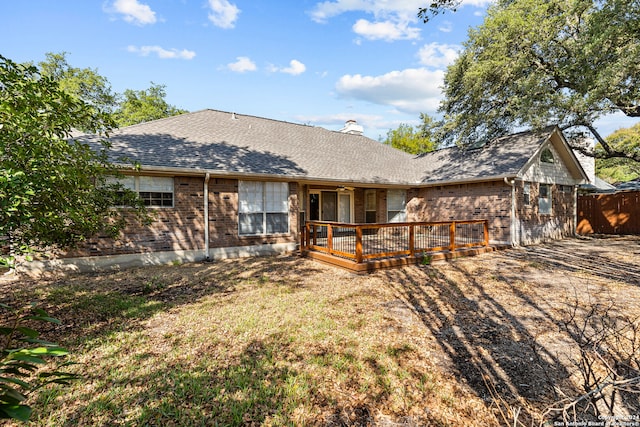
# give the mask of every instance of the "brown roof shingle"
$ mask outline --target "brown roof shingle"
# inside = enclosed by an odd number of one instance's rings
[[[485,145],[476,149],[454,147],[440,150],[419,156],[415,162],[420,183],[437,183],[481,180],[492,178],[515,177],[551,134],[556,127],[549,127],[539,132],[527,131],[509,135],[491,141]]]
[[[123,156],[146,167],[186,168],[242,175],[272,175],[321,180],[372,183],[411,183],[413,176],[406,167],[412,156],[366,137],[327,130],[321,128],[214,110],[203,110],[127,127],[114,131],[109,138],[112,145],[111,154],[114,159]]]
[[[478,149],[449,148],[418,156],[411,155],[364,136],[343,133],[322,128],[208,109],[134,125],[116,130],[110,136],[112,161],[126,156],[128,162],[137,162],[145,169],[162,168],[205,171],[213,173],[242,176],[257,176],[292,177],[315,181],[333,181],[347,183],[413,185],[502,178],[515,176],[555,128],[549,128],[538,133],[523,132],[497,139]]]

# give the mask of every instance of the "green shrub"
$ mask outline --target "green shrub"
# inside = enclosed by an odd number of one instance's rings
[[[0,303],[0,310],[9,312],[7,325],[0,324],[0,419],[16,419],[22,421],[28,421],[33,410],[25,402],[29,394],[40,388],[52,383],[67,384],[80,376],[63,370],[72,363],[65,361],[52,368],[47,368],[47,358],[68,356],[68,351],[54,343],[39,339],[39,332],[28,326],[33,322],[49,322],[59,324],[59,320],[51,317],[44,311],[33,304],[23,309],[15,309],[8,305]]]

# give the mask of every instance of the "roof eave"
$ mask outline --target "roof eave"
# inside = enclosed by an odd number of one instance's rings
[[[163,166],[141,165],[134,167],[129,164],[116,164],[124,171],[131,173],[147,173],[158,175],[203,176],[209,173],[210,177],[229,178],[262,179],[285,181],[294,181],[307,184],[324,185],[351,185],[361,187],[375,188],[392,187],[415,187],[415,184],[410,182],[345,179],[320,177],[297,175],[282,175],[263,173],[247,172],[225,171],[218,170]]]
[[[504,181],[504,179],[513,179],[517,178],[517,174],[502,174],[500,175],[496,175],[484,177],[472,178],[468,178],[456,180],[443,180],[417,184],[415,187],[419,187],[421,188],[438,186],[449,185],[472,184],[495,181]]]

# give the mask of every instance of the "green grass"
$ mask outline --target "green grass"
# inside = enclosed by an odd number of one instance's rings
[[[468,403],[455,384],[447,384],[429,361],[428,349],[418,344],[410,333],[394,332],[393,323],[381,303],[393,297],[376,277],[362,277],[296,259],[269,259],[201,265],[168,266],[42,282],[25,287],[23,292],[36,294],[52,315],[61,319],[63,326],[50,337],[69,347],[83,379],[69,386],[45,388],[33,397],[33,426],[119,425],[126,426],[156,425],[161,426],[321,425],[406,419],[446,426],[447,414]],[[330,280],[316,280],[319,274],[329,275]]]

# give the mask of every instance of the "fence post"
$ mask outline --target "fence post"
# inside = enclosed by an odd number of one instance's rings
[[[331,224],[327,224],[327,247],[330,255],[333,251],[333,229]]]
[[[363,244],[362,246],[363,234],[362,228],[359,224],[356,227],[356,254],[355,252],[356,258],[356,262],[359,263],[357,264],[362,263],[363,259]]]
[[[449,226],[449,233],[450,243],[449,248],[450,252],[454,252],[455,250],[455,233],[456,225],[455,221],[452,221]]]
[[[484,242],[484,246],[487,247],[489,246],[489,231],[488,220],[484,220],[483,223]]]
[[[411,257],[415,257],[415,226],[411,223],[409,226],[409,247],[410,255]]]

